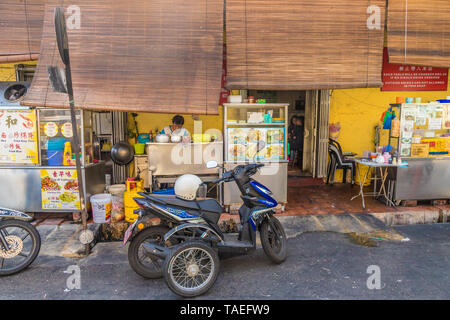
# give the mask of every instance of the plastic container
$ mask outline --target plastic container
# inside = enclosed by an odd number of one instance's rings
[[[150,142],[150,135],[148,134],[140,134],[137,138],[138,143],[144,144]]]
[[[107,194],[105,193],[103,194],[98,194],[91,197],[90,200],[92,208],[93,215],[93,219],[95,223],[103,223],[110,222],[111,216],[111,194]]]
[[[111,185],[109,188],[109,192],[111,195],[111,222],[117,222],[121,221],[125,218],[124,203],[124,194],[126,190],[126,186],[123,184],[114,184],[116,185]]]
[[[63,165],[65,166],[72,165],[72,157],[71,144],[68,140],[64,145],[65,145],[64,150],[63,161]]]
[[[63,138],[53,138],[55,139],[50,139],[48,142],[48,150],[59,150],[64,151],[64,147],[67,140]]]
[[[143,197],[137,193],[140,192],[145,192],[144,185],[144,180],[137,181],[131,180],[127,180],[126,185],[127,189],[124,194],[125,212],[125,220],[128,222],[133,222],[137,219],[138,215],[134,214],[134,210],[139,209],[139,207],[133,198],[138,197]]]
[[[145,143],[138,143],[134,144],[135,153],[136,155],[140,155],[144,154],[145,150]]]
[[[175,195],[174,188],[168,188],[166,189],[162,189],[158,191],[153,192],[153,194],[168,195]]]
[[[63,163],[64,150],[47,150],[48,165],[51,166],[61,166]]]

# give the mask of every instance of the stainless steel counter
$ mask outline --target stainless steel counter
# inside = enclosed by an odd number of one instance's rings
[[[185,174],[194,174],[202,176],[202,180],[212,180],[211,176],[217,178],[219,174],[217,169],[206,169],[206,163],[211,160],[216,160],[219,164],[223,164],[223,142],[212,142],[210,143],[146,143],[146,149],[148,157],[149,176],[148,174],[149,187],[155,182],[168,183],[173,183],[178,176]]]
[[[42,209],[41,182],[41,170],[76,170],[76,166],[0,166],[0,202],[2,206],[13,209],[29,212],[67,212],[68,210],[54,210]],[[105,185],[105,162],[100,162],[96,164],[91,164],[82,168],[83,187],[86,195],[86,206],[88,206],[90,196],[99,193],[103,193]]]
[[[408,161],[408,167],[404,167],[390,170],[388,178],[391,185],[391,196],[393,201],[408,200],[422,200],[445,199],[450,199],[450,157],[441,157],[415,158],[409,157],[401,159]]]
[[[206,161],[215,160],[219,163],[223,163],[223,142],[213,142],[211,143],[147,143],[146,146],[149,159],[149,168],[153,176],[176,175],[181,175],[186,173],[197,174],[217,174],[217,169],[206,169]]]

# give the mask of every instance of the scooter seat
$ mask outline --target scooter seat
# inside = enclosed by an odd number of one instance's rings
[[[221,214],[223,211],[223,209],[219,203],[214,199],[196,200],[191,201],[180,199],[175,196],[165,195],[157,195],[146,193],[138,193],[144,196],[148,199],[157,203],[170,206],[174,206],[183,208],[187,209],[205,211]]]
[[[212,212],[220,214],[223,212],[223,208],[222,207],[218,202],[217,200],[213,199],[204,199],[206,200],[201,200],[197,201],[198,204],[201,210],[204,211]]]
[[[148,199],[157,203],[159,203],[164,205],[180,207],[188,209],[198,210],[201,208],[197,205],[196,201],[190,201],[181,199],[176,197],[177,196],[163,195],[157,195],[146,193],[138,193],[144,196]]]

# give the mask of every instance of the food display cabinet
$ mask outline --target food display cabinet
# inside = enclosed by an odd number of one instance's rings
[[[282,211],[287,201],[287,180],[288,174],[287,145],[288,113],[288,104],[269,103],[265,104],[229,104],[224,104],[224,165],[227,171],[239,165],[254,162],[259,162],[267,164],[253,178],[268,187],[273,193],[275,199],[280,203]],[[223,188],[223,204],[232,209],[239,206],[242,202],[238,188],[234,183],[226,183]],[[258,144],[265,146],[257,153]]]

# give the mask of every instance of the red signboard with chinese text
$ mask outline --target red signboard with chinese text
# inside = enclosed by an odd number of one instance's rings
[[[448,83],[448,69],[431,67],[404,65],[392,64],[388,63],[388,52],[387,48],[384,48],[384,58],[382,76],[383,86],[381,90],[384,91],[447,91]]]

